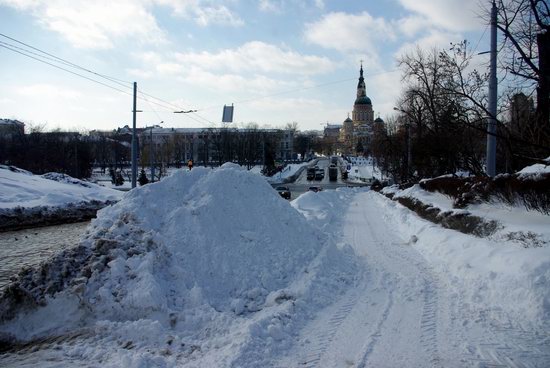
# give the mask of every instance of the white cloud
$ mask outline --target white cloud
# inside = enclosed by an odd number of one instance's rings
[[[277,91],[288,89],[295,88],[296,84],[289,82],[273,79],[260,75],[248,75],[244,76],[230,73],[225,74],[221,73],[213,73],[197,67],[186,68],[186,73],[179,78],[180,81],[208,89],[215,90],[219,92],[231,92],[233,93],[244,92],[248,95],[253,94],[263,94],[263,95]]]
[[[391,113],[398,97],[402,89],[401,73],[398,69],[397,71],[380,73],[374,75],[368,78],[367,83],[367,95],[371,96],[373,103],[373,107],[376,117],[379,112],[383,119],[386,119],[388,112]]]
[[[0,97],[0,104],[11,104],[15,103],[15,100],[14,100],[10,98],[4,97]]]
[[[317,110],[325,107],[325,104],[321,101],[317,99],[305,98],[259,98],[247,104],[252,108],[266,112],[277,112],[286,113],[290,111],[294,112],[299,109],[302,110],[306,109]]]
[[[99,49],[112,49],[118,39],[132,38],[144,43],[166,43],[165,33],[159,26],[156,19],[151,10],[154,6],[167,6],[171,8],[174,14],[192,19],[201,26],[207,26],[213,24],[240,26],[244,24],[243,20],[225,6],[201,0],[79,0],[0,0],[0,5],[6,5],[21,11],[30,13],[44,28],[61,34],[69,43],[78,48]]]
[[[163,42],[164,34],[157,24],[155,19],[140,2],[128,0],[97,0],[93,1],[77,0],[68,1],[62,0],[0,0],[6,5],[14,7],[19,10],[30,12],[45,28],[60,34],[74,46],[78,48],[109,49],[114,47],[113,41],[120,38],[135,37],[144,42]]]
[[[329,49],[335,49],[342,52],[359,52],[369,57],[369,59],[377,59],[378,45],[384,41],[391,41],[395,39],[395,32],[388,22],[382,18],[374,18],[368,12],[363,12],[357,15],[338,12],[326,14],[321,20],[316,22],[307,24],[305,28],[305,38],[310,42]]]
[[[276,0],[278,1],[272,0],[260,0],[258,6],[259,10],[265,12],[270,12],[277,13],[281,12],[282,2],[281,0]]]
[[[394,56],[399,57],[407,53],[412,52],[418,48],[428,51],[436,48],[440,49],[443,48],[448,49],[451,42],[456,42],[461,40],[461,35],[454,33],[446,32],[442,32],[434,30],[430,30],[426,35],[412,42],[402,44],[400,48],[395,52]]]
[[[314,3],[316,7],[320,9],[324,9],[325,7],[324,0],[314,0]]]
[[[184,71],[184,67],[183,65],[179,63],[169,62],[165,62],[156,65],[156,69],[160,74],[167,75],[173,75],[180,74]]]
[[[177,54],[177,60],[186,65],[196,66],[208,70],[228,70],[232,72],[249,73],[253,72],[272,73],[295,74],[309,75],[323,73],[333,70],[335,66],[331,60],[325,57],[321,57],[310,55],[304,55],[288,49],[284,49],[277,46],[258,41],[251,41],[235,49],[228,49],[222,50],[216,53],[205,52],[197,53],[181,53]]]
[[[419,14],[427,18],[430,23],[437,27],[451,31],[466,31],[479,29],[481,23],[478,15],[482,13],[479,0],[399,0],[402,6],[411,12]]]
[[[152,78],[154,74],[151,70],[147,70],[138,68],[130,68],[125,70],[128,75],[137,77],[141,79],[147,79]]]
[[[428,29],[432,26],[430,22],[425,16],[412,15],[400,19],[394,22],[395,28],[399,30],[401,34],[409,38],[413,37],[417,34]]]
[[[75,90],[65,88],[61,88],[57,86],[48,84],[34,84],[20,87],[16,89],[16,93],[25,97],[34,98],[38,98],[42,99],[46,98],[51,99],[62,99],[75,100],[81,97],[81,93]]]
[[[151,0],[154,4],[169,6],[174,11],[174,15],[194,20],[198,25],[205,26],[214,24],[238,27],[243,25],[244,21],[236,14],[224,5],[218,4],[214,1],[208,0]]]
[[[312,5],[316,8],[322,10],[325,8],[324,0],[304,0],[300,1],[292,0],[260,0],[258,4],[258,9],[264,12],[279,13],[283,13],[283,11],[291,5],[298,5],[302,8],[306,8]]]

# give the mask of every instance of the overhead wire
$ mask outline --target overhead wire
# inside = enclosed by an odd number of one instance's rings
[[[52,54],[40,49],[28,44],[6,35],[0,32],[0,36],[4,37],[15,42],[46,55],[64,64],[87,72],[109,80],[120,85],[127,87],[132,87],[125,85],[127,84],[131,85],[132,82],[105,75],[105,74],[98,73],[88,69]],[[25,50],[29,53],[31,51]]]
[[[0,32],[0,36],[22,45],[31,49],[31,51],[12,44],[0,41],[0,47],[7,49],[77,76],[120,92],[132,96],[132,82],[127,81],[100,73],[94,71],[47,52],[11,37]],[[237,101],[233,104],[243,104],[271,97],[303,91],[341,83],[350,81],[356,79],[354,77],[315,85],[277,92],[271,94],[259,96]],[[167,110],[171,110],[175,109],[182,110],[186,110],[178,105],[142,91],[138,90],[139,96],[136,97],[145,101],[150,105],[154,104]],[[188,118],[200,123],[212,123],[210,120],[197,113],[197,111],[205,111],[221,105],[213,105],[211,106],[192,110],[184,114]],[[81,74],[54,63],[59,63],[65,66],[77,69],[107,80],[129,90],[127,91],[121,89]],[[397,69],[371,74],[371,76],[395,72]],[[154,100],[147,99],[146,96]],[[198,120],[197,118],[204,120],[202,121]],[[154,112],[158,114],[153,108]]]
[[[112,77],[99,73],[93,71],[39,49],[0,33],[0,35],[32,49],[41,52],[38,53],[0,40],[0,47],[4,48],[27,57],[56,68],[77,76],[120,92],[128,95],[133,96],[131,89],[134,87],[123,83],[130,83],[117,78]],[[167,110],[182,109],[182,107],[176,105],[152,95],[139,91],[142,96],[136,96],[138,98],[145,101],[149,104],[154,104]],[[106,79],[130,90],[126,91],[113,86],[68,69],[62,66],[53,63],[60,63],[65,66],[75,68],[92,74],[99,77]],[[169,106],[147,99],[143,95],[150,97],[163,102]],[[189,116],[187,117],[200,123],[203,122]],[[209,122],[206,118],[200,117],[204,120]]]
[[[0,41],[0,45],[3,44],[5,48],[31,58],[84,78],[91,80],[97,83],[104,84],[95,80],[54,64],[44,61],[47,60],[60,63],[66,66],[78,69],[108,80],[125,88],[132,89],[132,82],[127,81],[100,73],[94,71],[59,57],[40,49],[11,37],[0,32],[0,36],[4,37],[17,43],[25,46],[33,50],[38,51],[38,53],[30,50],[25,49],[15,45]],[[181,107],[157,97],[140,91],[141,95],[142,94],[163,102],[178,109],[183,109]],[[152,101],[147,101],[156,104],[167,109],[172,109]],[[202,118],[207,121],[209,120]]]
[[[183,108],[173,103],[151,95],[147,93],[143,92],[140,91],[139,93],[145,96],[147,96],[155,99],[159,101],[163,102],[168,105],[173,107],[173,108],[181,110],[186,110]],[[212,122],[196,113],[195,111],[192,111],[188,113],[195,115],[200,118],[204,120],[209,123],[213,123]]]
[[[342,83],[357,79],[357,77],[352,77],[340,80],[323,83],[311,86],[298,88],[289,90],[281,91],[270,94],[246,99],[234,102],[234,104],[243,104],[271,97],[287,94],[323,87],[330,85]],[[373,76],[392,73],[398,71],[398,69],[392,69],[392,70],[369,74]],[[219,105],[212,105],[207,107],[202,108],[198,108],[198,111],[202,111],[207,110],[214,108],[219,107]]]
[[[132,96],[131,93],[118,88],[96,80],[70,70],[41,59],[33,56],[21,51],[15,49],[11,47],[4,44],[0,44],[0,47],[7,49],[25,56],[35,60],[51,66],[64,71],[96,83],[128,95]]]

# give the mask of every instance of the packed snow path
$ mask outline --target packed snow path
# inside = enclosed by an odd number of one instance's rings
[[[445,277],[434,271],[420,253],[411,246],[415,239],[404,239],[385,222],[379,202],[385,200],[372,193],[358,193],[350,204],[341,234],[343,241],[351,245],[362,260],[364,267],[356,284],[345,296],[324,310],[303,330],[293,351],[278,363],[279,367],[518,367],[547,367],[550,361],[549,334],[541,330],[526,330],[509,322],[506,326],[491,320],[489,310],[486,318],[472,320],[458,292],[445,289]]]

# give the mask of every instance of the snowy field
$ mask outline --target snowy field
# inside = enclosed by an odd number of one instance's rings
[[[58,173],[49,173],[42,175],[35,175],[22,169],[0,165],[0,222],[0,229],[4,230],[13,228],[38,226],[47,224],[79,221],[92,217],[98,209],[117,201],[123,196],[122,192],[100,186],[96,184],[80,180]]]
[[[42,175],[34,175],[27,171],[17,168],[0,165],[0,209],[11,209],[17,207],[25,208],[42,207],[61,207],[82,202],[88,202],[93,200],[100,201],[114,201],[119,200],[122,196],[121,192],[105,188],[101,186],[56,173],[50,173]]]
[[[547,367],[550,360],[550,246],[525,247],[512,241],[479,238],[443,228],[423,220],[399,204],[367,189],[347,188],[306,193],[291,203],[281,198],[263,178],[229,163],[217,169],[196,168],[191,171],[178,171],[163,181],[129,191],[119,203],[99,211],[77,248],[66,250],[35,272],[28,271],[0,299],[0,342],[13,347],[0,355],[0,366],[167,367]],[[536,227],[542,239],[549,235],[550,227]]]

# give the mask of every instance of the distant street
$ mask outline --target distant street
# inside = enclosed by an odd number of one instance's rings
[[[312,186],[318,186],[324,189],[322,190],[335,189],[341,187],[355,187],[368,185],[364,183],[353,183],[342,180],[340,170],[338,170],[338,177],[337,181],[329,181],[328,170],[330,163],[329,158],[320,158],[317,163],[317,166],[325,171],[325,177],[321,180],[307,180],[307,174],[306,170],[303,170],[300,176],[293,183],[279,184],[273,184],[274,188],[281,185],[288,186],[291,192],[291,200],[295,199],[302,194],[308,191],[308,188]]]

